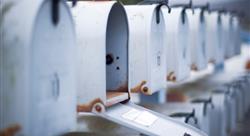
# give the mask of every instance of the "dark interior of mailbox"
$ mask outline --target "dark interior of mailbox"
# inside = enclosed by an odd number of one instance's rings
[[[129,98],[128,89],[128,24],[126,14],[124,9],[120,4],[116,3],[117,4],[114,4],[110,12],[108,19],[106,35],[106,93],[107,101],[106,106],[110,106],[117,103],[127,100]]]

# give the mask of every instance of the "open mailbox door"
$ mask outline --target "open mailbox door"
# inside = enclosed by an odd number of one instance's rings
[[[172,136],[202,136],[206,136],[206,134],[199,130],[191,126],[184,123],[182,123],[171,118],[155,112],[128,102],[129,103],[123,104],[117,104],[111,107],[107,108],[105,112],[101,113],[95,113],[107,119],[126,126],[127,127],[134,129],[144,134],[152,136],[163,136],[167,135]]]
[[[166,135],[167,130],[169,135],[202,136],[206,134],[188,125],[180,123],[162,115],[136,105],[129,102],[130,97],[130,92],[128,88],[128,38],[128,25],[127,16],[124,8],[120,3],[112,1],[94,2],[86,2],[80,1],[73,9],[73,14],[75,19],[77,31],[78,65],[78,73],[79,73],[77,86],[78,96],[78,112],[91,112],[97,115],[148,135]],[[92,14],[91,18],[87,17]],[[94,21],[95,25],[91,25]]]

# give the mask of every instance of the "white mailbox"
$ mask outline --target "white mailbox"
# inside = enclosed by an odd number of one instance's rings
[[[201,9],[196,9],[192,10],[188,10],[186,11],[187,13],[189,24],[190,24],[189,27],[190,41],[189,39],[190,44],[188,47],[190,53],[190,57],[191,69],[194,70],[202,70],[206,68],[207,67],[206,44],[205,46],[206,42],[206,18],[204,17],[204,13],[205,11]]]
[[[224,48],[221,43],[222,37],[222,27],[220,14],[217,12],[211,12],[209,13],[207,12],[203,15],[205,15],[205,18],[207,18],[206,40],[206,44],[207,58],[208,62],[213,62],[211,63],[219,64],[223,62],[224,60]]]
[[[228,134],[226,133],[232,130],[235,129],[236,125],[237,117],[237,112],[238,112],[236,108],[237,104],[237,96],[235,90],[231,87],[230,83],[225,85],[224,85],[221,87],[217,88],[214,92],[213,97],[215,108],[221,111],[225,118],[223,118],[225,122],[226,126],[225,125],[226,129],[224,133]]]
[[[172,8],[170,13],[168,12],[168,8],[164,7],[162,9],[165,21],[166,35],[166,48],[167,74],[167,79],[170,81],[180,81],[188,77],[190,73],[190,54],[188,49],[189,41],[189,28],[188,19],[184,8]]]
[[[225,91],[220,89],[218,90],[214,90],[212,94],[212,98],[214,101],[215,112],[220,116],[220,119],[215,119],[218,120],[214,122],[214,126],[216,129],[214,131],[219,133],[220,136],[227,136],[228,128],[230,120],[229,113],[229,106],[228,99],[226,99],[227,95]]]
[[[78,112],[92,112],[97,115],[147,135],[164,135],[167,129],[169,131],[169,135],[182,135],[187,134],[197,136],[202,136],[206,134],[194,128],[171,119],[153,111],[141,107],[129,102],[128,75],[128,54],[129,34],[127,16],[124,8],[120,3],[113,1],[91,2],[85,2],[81,1],[73,8],[73,12],[76,24],[77,34],[77,40],[78,56],[77,60],[78,66],[78,81],[77,85],[78,97]],[[152,47],[152,52],[143,54],[151,56],[152,62],[155,62],[155,57],[153,57],[160,47],[162,46],[158,45],[153,46],[145,45],[145,50],[149,51]],[[150,19],[147,26],[150,27],[145,30],[152,29],[159,30],[158,26],[151,28]],[[144,11],[152,12],[151,16],[153,15],[152,8],[148,8]],[[157,30],[154,34],[158,35]],[[158,68],[154,64],[154,68]],[[132,26],[131,29],[135,29]]]
[[[87,110],[91,111],[95,103],[100,102],[106,106],[110,106],[112,105],[129,99],[128,88],[128,26],[127,18],[126,13],[124,7],[120,4],[113,1],[107,2],[82,2],[77,2],[77,6],[72,8],[75,21],[76,25],[77,35],[77,51],[78,49],[77,68],[78,73],[77,80],[78,104],[85,104],[81,107]]]
[[[249,110],[250,106],[250,100],[248,99],[250,96],[250,90],[249,92],[250,84],[250,73],[244,73],[244,75],[240,78],[244,80],[238,84],[242,85],[241,86],[243,90],[244,94],[244,110],[246,114],[248,110]]]
[[[233,45],[234,55],[239,55],[241,52],[241,42],[240,33],[239,18],[236,16],[233,15],[231,16],[232,30],[233,28],[230,40],[231,38],[233,39],[232,43]]]
[[[4,1],[1,5],[5,10],[1,20],[1,34],[4,34],[1,40],[0,53],[1,70],[0,71],[1,79],[0,112],[1,110],[0,123],[0,130],[10,128],[14,125],[19,127],[18,135],[31,135],[35,136],[54,135],[60,135],[75,129],[76,125],[76,96],[74,54],[76,45],[74,25],[70,11],[65,2],[61,0],[21,0],[19,1]]]
[[[165,48],[166,44],[164,40],[166,36],[165,29],[165,23],[161,9],[157,7],[159,5],[135,5],[133,6],[126,6],[125,8],[128,16],[129,28],[129,80],[130,88],[131,92],[141,92],[145,94],[150,95],[157,91],[166,89],[166,55]],[[157,22],[157,16],[159,16],[159,20]]]
[[[207,134],[212,136],[212,135],[216,136],[215,135],[219,136],[220,135],[218,131],[214,131],[217,129],[213,126],[217,125],[215,123],[216,119],[218,120],[220,116],[219,115],[214,113],[215,111],[214,107],[214,103],[212,99],[212,97],[206,98],[208,97],[202,97],[195,99],[191,100],[192,105],[191,106],[195,108],[197,113],[197,116],[200,122],[199,123],[200,129],[207,133]],[[223,124],[219,123],[217,124],[221,125]],[[203,108],[198,108],[201,107]]]
[[[233,45],[233,43],[234,39],[231,39],[231,37],[233,34],[232,23],[230,19],[230,14],[228,13],[221,13],[221,17],[222,29],[222,35],[221,40],[222,48],[223,46],[225,50],[224,51],[224,55],[225,59],[231,58],[233,55],[234,50]]]

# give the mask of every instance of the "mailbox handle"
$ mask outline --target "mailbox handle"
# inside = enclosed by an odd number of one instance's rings
[[[208,98],[210,99],[197,99],[190,101],[193,103],[204,103],[203,111],[203,115],[206,116],[207,110],[207,106],[210,104],[212,108],[214,108],[214,104],[212,102],[212,97]]]
[[[185,123],[189,123],[188,122],[192,117],[194,120],[196,125],[198,121],[198,120],[195,116],[195,110],[193,109],[191,113],[183,112],[173,113],[175,114],[170,115],[170,117],[185,117]]]
[[[171,13],[171,9],[169,5],[168,4],[168,0],[164,0],[166,1],[161,1],[157,7],[156,8],[156,23],[159,24],[160,22],[160,10],[162,6],[166,6],[168,9],[168,13]]]
[[[60,5],[59,7],[60,1],[61,0],[51,0],[52,4],[51,5],[51,13],[52,21],[55,26],[58,24],[59,20],[59,9]]]
[[[78,0],[67,0],[71,2],[72,2],[72,7],[75,7],[76,5]]]
[[[168,0],[145,0],[137,4],[142,5],[147,5],[154,4],[158,4],[156,8],[156,23],[159,24],[160,22],[160,10],[162,6],[166,6],[168,9],[168,13],[172,12],[171,11],[171,9],[169,5],[168,4]]]

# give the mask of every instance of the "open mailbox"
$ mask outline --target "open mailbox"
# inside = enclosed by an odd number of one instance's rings
[[[60,135],[75,129],[76,125],[76,113],[75,106],[76,104],[75,67],[73,60],[75,59],[74,55],[76,42],[73,20],[68,7],[64,1],[38,0],[34,1],[30,0],[23,0],[21,1],[4,1],[1,5],[8,9],[5,13],[1,28],[1,34],[4,33],[3,43],[0,47],[1,66],[0,75],[4,77],[1,81],[0,109],[1,113],[0,120],[0,132],[4,129],[13,130],[17,131],[16,135]],[[26,15],[21,17],[19,15]]]
[[[184,79],[188,77],[190,73],[190,53],[188,49],[189,39],[189,37],[185,35],[189,35],[189,27],[188,20],[185,9],[181,8],[172,8],[170,13],[168,12],[168,8],[164,7],[162,7],[164,19],[165,19],[166,37],[166,58],[167,64],[166,62],[167,68],[167,77],[168,81],[179,81]]]
[[[78,89],[78,112],[91,112],[97,115],[140,132],[141,133],[149,135],[165,135],[166,130],[169,130],[169,135],[189,135],[196,136],[207,135],[202,132],[192,127],[173,120],[169,118],[157,113],[131,103],[129,100],[130,92],[128,86],[128,60],[129,56],[128,55],[129,34],[127,16],[124,8],[120,3],[112,1],[94,2],[87,2],[79,1],[76,7],[73,8],[73,12],[75,19],[77,31],[78,53],[78,81],[77,85]],[[142,53],[149,56],[151,55],[152,62],[156,63],[155,70],[157,70],[158,61],[153,60],[159,58],[158,49],[154,52],[148,53]],[[146,51],[152,48],[161,48],[160,45],[153,47],[147,45]],[[145,11],[153,12],[152,8],[145,8]],[[152,29],[149,22],[147,29]],[[158,31],[154,33],[158,36]],[[88,15],[92,15],[91,19]],[[158,57],[153,57],[155,54]],[[142,16],[135,16],[140,18]],[[153,21],[148,19],[147,21]],[[145,24],[142,21],[141,24]]]
[[[82,2],[78,2],[76,7],[73,7],[73,13],[76,24],[77,36],[77,47],[78,51],[77,66],[78,73],[77,80],[78,104],[85,104],[79,107],[85,110],[91,111],[94,103],[101,103],[107,107],[112,105],[129,99],[128,84],[128,27],[126,14],[125,10],[121,4],[114,2],[84,2],[80,1]]]
[[[190,53],[190,57],[191,69],[196,71],[197,70],[202,70],[206,68],[207,66],[206,46],[205,43],[206,45],[206,19],[204,16],[204,12],[206,12],[205,10],[201,9],[189,9],[191,10],[186,10],[188,18],[189,24],[190,24],[189,27],[190,40],[189,41],[190,45],[188,47]]]
[[[166,64],[165,39],[166,35],[165,30],[165,23],[161,9],[154,5],[143,5],[127,6],[125,7],[128,17],[129,26],[130,30],[129,37],[129,80],[130,88],[131,92],[141,92],[147,95],[151,95],[155,92],[166,89]],[[158,21],[156,16],[160,16]]]

